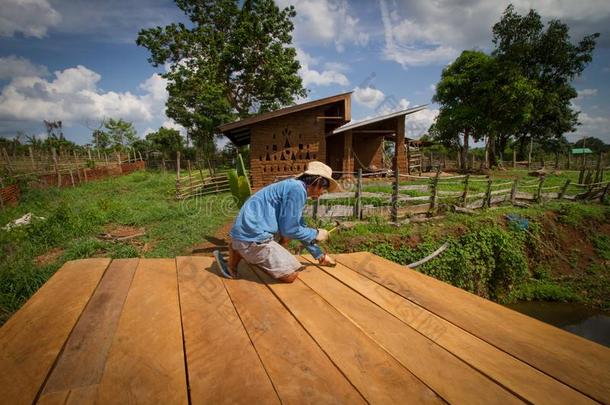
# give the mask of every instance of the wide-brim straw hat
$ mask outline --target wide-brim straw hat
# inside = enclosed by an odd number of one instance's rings
[[[321,162],[317,161],[312,161],[308,163],[307,170],[296,177],[304,175],[310,175],[323,177],[329,181],[329,186],[328,191],[330,192],[341,191],[341,187],[337,181],[332,178],[332,169],[327,165]]]

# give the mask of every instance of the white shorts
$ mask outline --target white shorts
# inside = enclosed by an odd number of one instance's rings
[[[232,241],[232,248],[238,252],[247,263],[257,266],[267,271],[270,275],[276,279],[290,274],[304,267],[295,257],[295,256],[273,239],[261,242],[251,242],[235,240]]]

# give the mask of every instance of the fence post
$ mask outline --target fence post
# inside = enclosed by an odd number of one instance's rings
[[[513,145],[513,168],[516,168],[516,150]]]
[[[75,150],[73,153],[75,169],[76,169],[77,177],[80,184],[82,181],[79,169],[78,161],[77,156]]]
[[[177,157],[176,162],[176,191],[177,197],[180,193],[180,154],[179,150],[176,154]]]
[[[491,193],[492,183],[493,181],[491,177],[492,176],[488,177],[488,180],[486,192],[482,206],[482,208],[486,207],[487,205],[488,209],[491,205]]]
[[[69,165],[68,163],[68,169],[71,181],[72,187],[75,187],[75,182],[72,170]]]
[[[558,199],[560,200],[564,197],[565,193],[566,192],[568,187],[571,182],[570,178],[569,180],[568,178],[565,183],[561,189],[560,190],[560,194],[559,192]]]
[[[2,150],[7,166],[8,172],[11,173],[13,172],[11,165],[11,162],[8,154],[5,148],[2,148]]]
[[[109,164],[108,157],[106,152],[104,152],[105,164],[106,168]]]
[[[189,178],[189,185],[191,192],[192,190],[192,179],[191,162],[189,158],[187,161],[188,174]]]
[[[362,169],[360,168],[357,173],[357,180],[355,196],[354,212],[353,214],[358,220],[362,219],[361,197],[362,191]]]
[[[396,158],[395,160],[394,175],[394,180],[392,196],[391,201],[391,217],[392,221],[396,223],[398,220],[398,205],[399,183],[399,169]]]
[[[315,199],[313,205],[313,209],[312,216],[314,221],[317,221],[318,217],[319,199]]]
[[[142,156],[140,151],[138,151],[139,160],[142,161],[143,161]]]
[[[536,202],[541,203],[542,201],[542,196],[541,196],[543,184],[545,179],[544,176],[541,176],[539,180],[539,184],[538,186],[536,198]]]
[[[600,203],[603,203],[604,201],[605,196],[607,193],[610,186],[610,182],[608,182],[605,187],[603,192],[602,193],[600,197]]]
[[[514,205],[517,200],[517,183],[519,183],[519,179],[514,179],[513,182],[513,184],[510,189],[510,203]]]
[[[440,173],[440,165],[437,170],[436,176],[433,178],[431,183],[432,193],[430,199],[430,207],[429,211],[433,216],[436,208],[438,184]]]
[[[29,153],[32,166],[32,170],[34,171],[36,170],[36,166],[34,156],[33,149],[30,145],[28,148],[29,149]]]
[[[54,169],[57,176],[57,186],[60,187],[61,187],[61,175],[58,168],[58,163],[57,154],[55,148],[52,148],[52,156],[54,164]]]
[[[465,177],[464,182],[464,190],[462,196],[462,207],[466,207],[469,188],[469,179],[470,175],[468,173]]]
[[[91,160],[92,160],[91,152],[90,148],[87,148],[88,159]]]
[[[597,183],[603,181],[603,177],[600,177],[602,165],[602,152],[599,152],[598,157],[596,168],[595,180],[592,182]]]
[[[571,156],[570,151],[568,151],[567,156],[567,170],[570,170],[571,162]]]

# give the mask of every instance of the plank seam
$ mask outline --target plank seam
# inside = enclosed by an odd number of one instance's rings
[[[87,300],[87,302],[78,316],[76,320],[62,345],[62,346],[51,366],[32,403],[34,404],[38,403],[44,389],[51,375],[55,369],[57,365],[59,360],[63,354],[66,347],[67,343],[72,335],[77,324],[80,322],[81,318],[90,304],[91,300],[105,276],[107,271],[111,264],[113,260],[109,260],[103,272],[93,290]]]
[[[533,403],[525,398],[519,393],[507,387],[501,382],[495,380],[463,359],[428,337],[421,332],[405,322],[370,299],[366,296],[345,283],[340,279],[334,276],[328,271],[307,258],[301,256],[345,286],[352,291],[366,299],[366,300],[382,310],[427,340],[432,344],[438,347],[449,355],[465,365],[491,382],[497,385],[527,403]],[[318,294],[322,299],[352,323],[391,357],[395,359],[401,366],[406,369],[425,385],[446,401],[449,402],[449,400],[443,397],[405,365],[372,336],[363,329],[357,322],[337,308]],[[309,285],[306,281],[302,280],[301,281],[317,294],[316,290]],[[477,339],[482,340],[466,331],[465,332]],[[353,271],[350,267],[344,266],[351,271]]]
[[[250,269],[254,274],[269,290],[273,295],[282,305],[295,320],[300,326],[320,349],[338,371],[348,382],[361,397],[363,401],[369,404],[370,403],[364,396],[361,392],[352,382],[343,371],[333,360],[329,353],[326,352],[318,342],[311,334],[303,324],[299,320],[290,309],[269,286],[257,273],[257,272]],[[249,266],[255,267],[261,271],[265,271],[259,267],[255,265],[248,264],[248,268]],[[313,292],[319,296],[315,291]],[[310,288],[309,286],[306,287]]]
[[[232,306],[236,313],[239,319],[242,326],[245,331],[252,346],[272,386],[280,404],[283,404],[282,398],[281,398],[273,380],[270,376],[268,371],[258,351],[246,326],[240,314],[235,305],[232,297],[225,283],[223,278],[221,276],[221,282],[227,294]],[[218,271],[214,273],[218,275]],[[216,264],[213,265],[216,266]]]
[[[183,355],[185,371],[186,384],[187,394],[187,400],[189,405],[192,404],[191,395],[190,380],[188,367],[186,347],[183,320],[181,300],[180,291],[180,286],[178,272],[178,267],[177,258],[174,258],[177,288],[178,304],[180,315],[181,337],[182,339]]]
[[[424,309],[451,324],[480,339],[498,350],[531,367],[546,375],[556,381],[568,387],[597,402],[601,402],[589,394],[584,392],[580,389],[568,383],[561,380],[545,371],[540,369],[526,360],[522,359],[481,337],[458,325],[441,315],[424,307],[420,304],[391,289],[365,274],[358,272],[349,266],[340,259],[336,260],[352,271],[372,281],[391,292],[400,296],[414,304]],[[442,281],[435,279],[440,282]]]

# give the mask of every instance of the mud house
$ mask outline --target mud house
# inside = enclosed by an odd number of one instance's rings
[[[257,188],[270,183],[281,177],[297,174],[303,171],[310,160],[317,160],[327,163],[336,173],[337,177],[349,175],[357,169],[373,170],[381,168],[383,163],[383,140],[395,141],[397,154],[395,159],[401,172],[407,172],[407,156],[405,144],[405,116],[421,110],[426,106],[421,106],[358,122],[351,123],[351,92],[348,92],[265,113],[220,126],[219,130],[237,146],[250,145],[250,163],[253,186]]]

